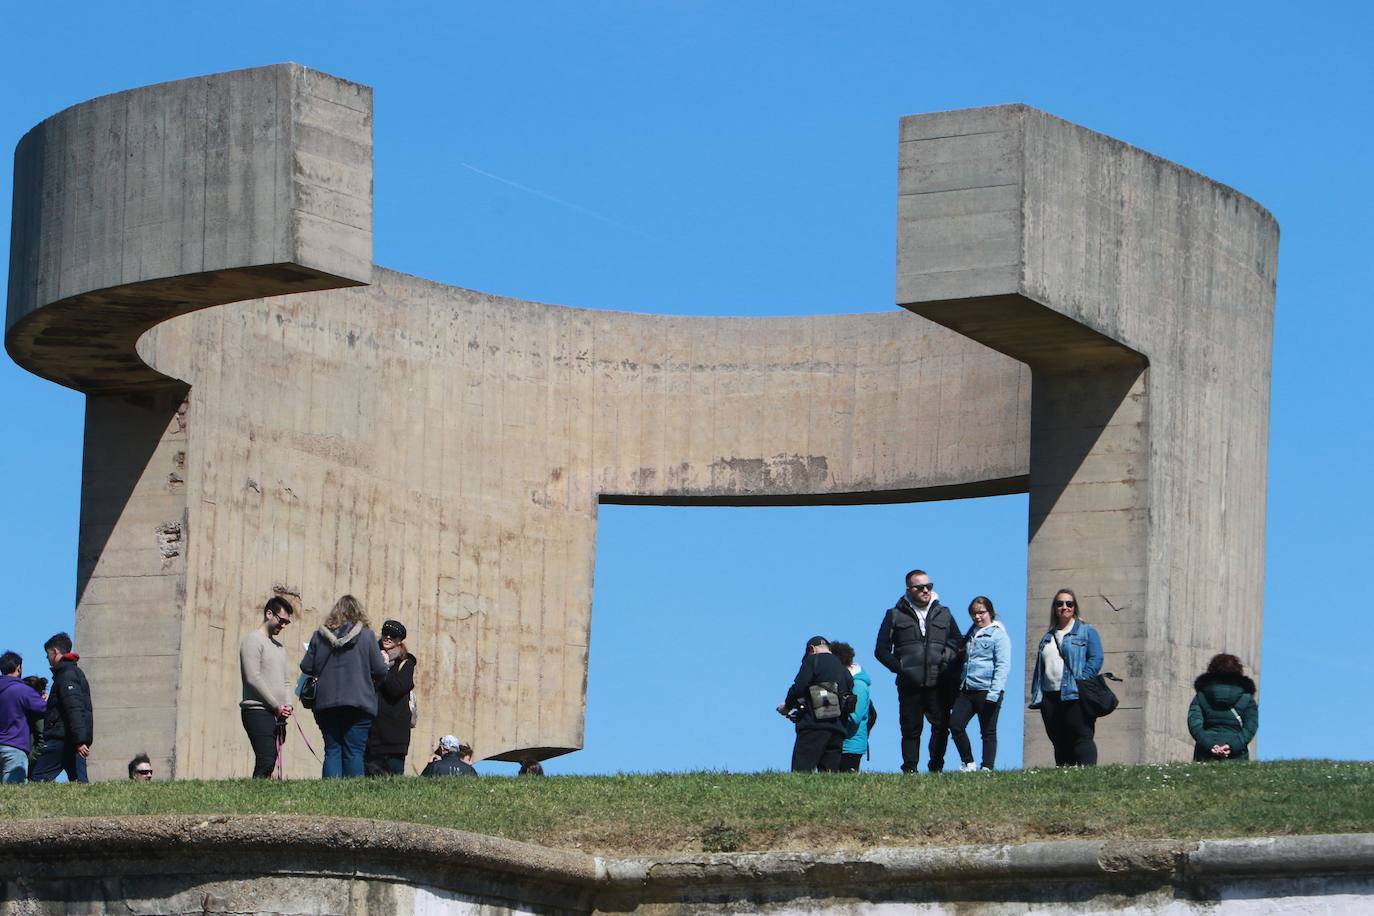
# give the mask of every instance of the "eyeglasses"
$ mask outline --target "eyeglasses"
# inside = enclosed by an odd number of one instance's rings
[[[929,590],[933,589],[933,582],[926,582],[924,583],[915,583],[908,586],[911,590],[921,591],[922,590]]]
[[[1065,607],[1072,608],[1076,607],[1076,602],[1069,600],[1065,600],[1055,599],[1054,604],[1055,607]]]

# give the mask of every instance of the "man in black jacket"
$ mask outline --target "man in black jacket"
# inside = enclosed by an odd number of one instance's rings
[[[50,782],[55,780],[59,772],[65,771],[70,782],[88,783],[86,762],[93,739],[93,712],[88,682],[77,664],[79,656],[72,652],[72,640],[66,632],[58,632],[43,645],[53,672],[43,733],[43,750],[34,762],[30,780],[37,782]]]
[[[447,735],[442,737],[430,761],[420,775],[427,777],[455,775],[477,776],[479,775],[471,763],[473,752],[471,747],[462,743],[455,736]]]
[[[845,699],[854,692],[851,673],[830,651],[829,642],[823,637],[817,636],[808,641],[805,654],[797,675],[777,711],[795,722],[796,736],[791,765],[792,772],[839,772],[845,731],[843,706]]]
[[[885,615],[879,630],[874,652],[876,659],[895,674],[898,693],[902,759],[902,771],[909,773],[918,771],[923,719],[928,719],[931,726],[928,767],[931,772],[942,771],[949,735],[949,715],[957,689],[963,635],[948,609],[939,602],[928,573],[916,568],[906,575],[906,592]]]

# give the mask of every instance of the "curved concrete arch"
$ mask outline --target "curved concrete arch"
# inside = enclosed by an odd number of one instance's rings
[[[93,772],[109,776],[137,748],[183,778],[243,775],[235,647],[273,588],[318,611],[349,590],[380,615],[405,617],[426,669],[420,732],[469,734],[483,757],[549,756],[581,747],[596,514],[599,502],[751,504],[857,503],[1032,492],[1032,604],[1066,575],[1128,605],[1108,644],[1133,678],[1120,714],[1104,723],[1104,757],[1125,760],[1179,756],[1186,746],[1164,727],[1174,695],[1155,680],[1192,669],[1212,632],[1180,633],[1186,609],[1145,609],[1152,575],[1180,576],[1170,541],[1190,523],[1177,513],[1207,487],[1150,488],[1197,447],[1219,447],[1260,470],[1226,482],[1223,498],[1263,483],[1263,437],[1238,428],[1265,417],[1268,385],[1252,385],[1222,443],[1196,422],[1164,449],[1147,432],[1176,391],[1152,323],[1195,316],[1162,310],[1127,269],[1082,296],[1049,216],[1097,244],[1153,226],[1122,226],[1119,203],[1168,198],[1130,172],[1114,200],[1060,197],[1095,169],[1116,177],[1139,151],[1083,143],[1090,133],[1021,107],[922,116],[903,123],[898,302],[909,311],[799,318],[683,318],[574,309],[486,295],[388,271],[371,263],[371,94],[366,88],[291,64],[170,83],[97,99],[44,121],[19,144],[6,348],[30,370],[88,393],[76,629],[103,722]],[[1267,343],[1273,291],[1261,282],[1276,239],[1232,192],[1225,223],[1212,226],[1210,271],[1233,270],[1223,301]],[[1262,564],[1263,501],[1238,510],[1244,531],[1205,556],[1244,572]],[[1268,346],[1213,338],[1229,372],[1267,378]],[[1179,247],[1138,259],[1146,272],[1194,250],[1187,220],[1168,226]],[[1201,195],[1219,186],[1148,156],[1153,173]],[[1224,623],[1258,648],[1258,604],[1231,612]],[[1044,175],[1042,143],[1075,146],[1082,160]],[[1105,297],[1133,316],[1090,310]],[[151,695],[140,687],[151,679],[177,688]]]

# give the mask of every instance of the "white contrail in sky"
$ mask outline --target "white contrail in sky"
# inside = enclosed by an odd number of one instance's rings
[[[636,228],[620,222],[595,211],[484,170],[465,162],[461,162],[463,167],[477,174],[583,214],[659,245],[666,245],[663,241]]]

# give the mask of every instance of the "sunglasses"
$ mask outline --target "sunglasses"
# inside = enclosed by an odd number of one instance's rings
[[[149,777],[153,775],[153,769],[137,769],[133,772],[138,776],[149,776]]]
[[[1076,602],[1069,600],[1060,600],[1056,599],[1054,602],[1054,607],[1065,607],[1072,608],[1076,607]]]
[[[928,582],[926,583],[919,583],[908,586],[910,589],[919,591],[922,590],[929,590],[933,589],[933,582]]]

